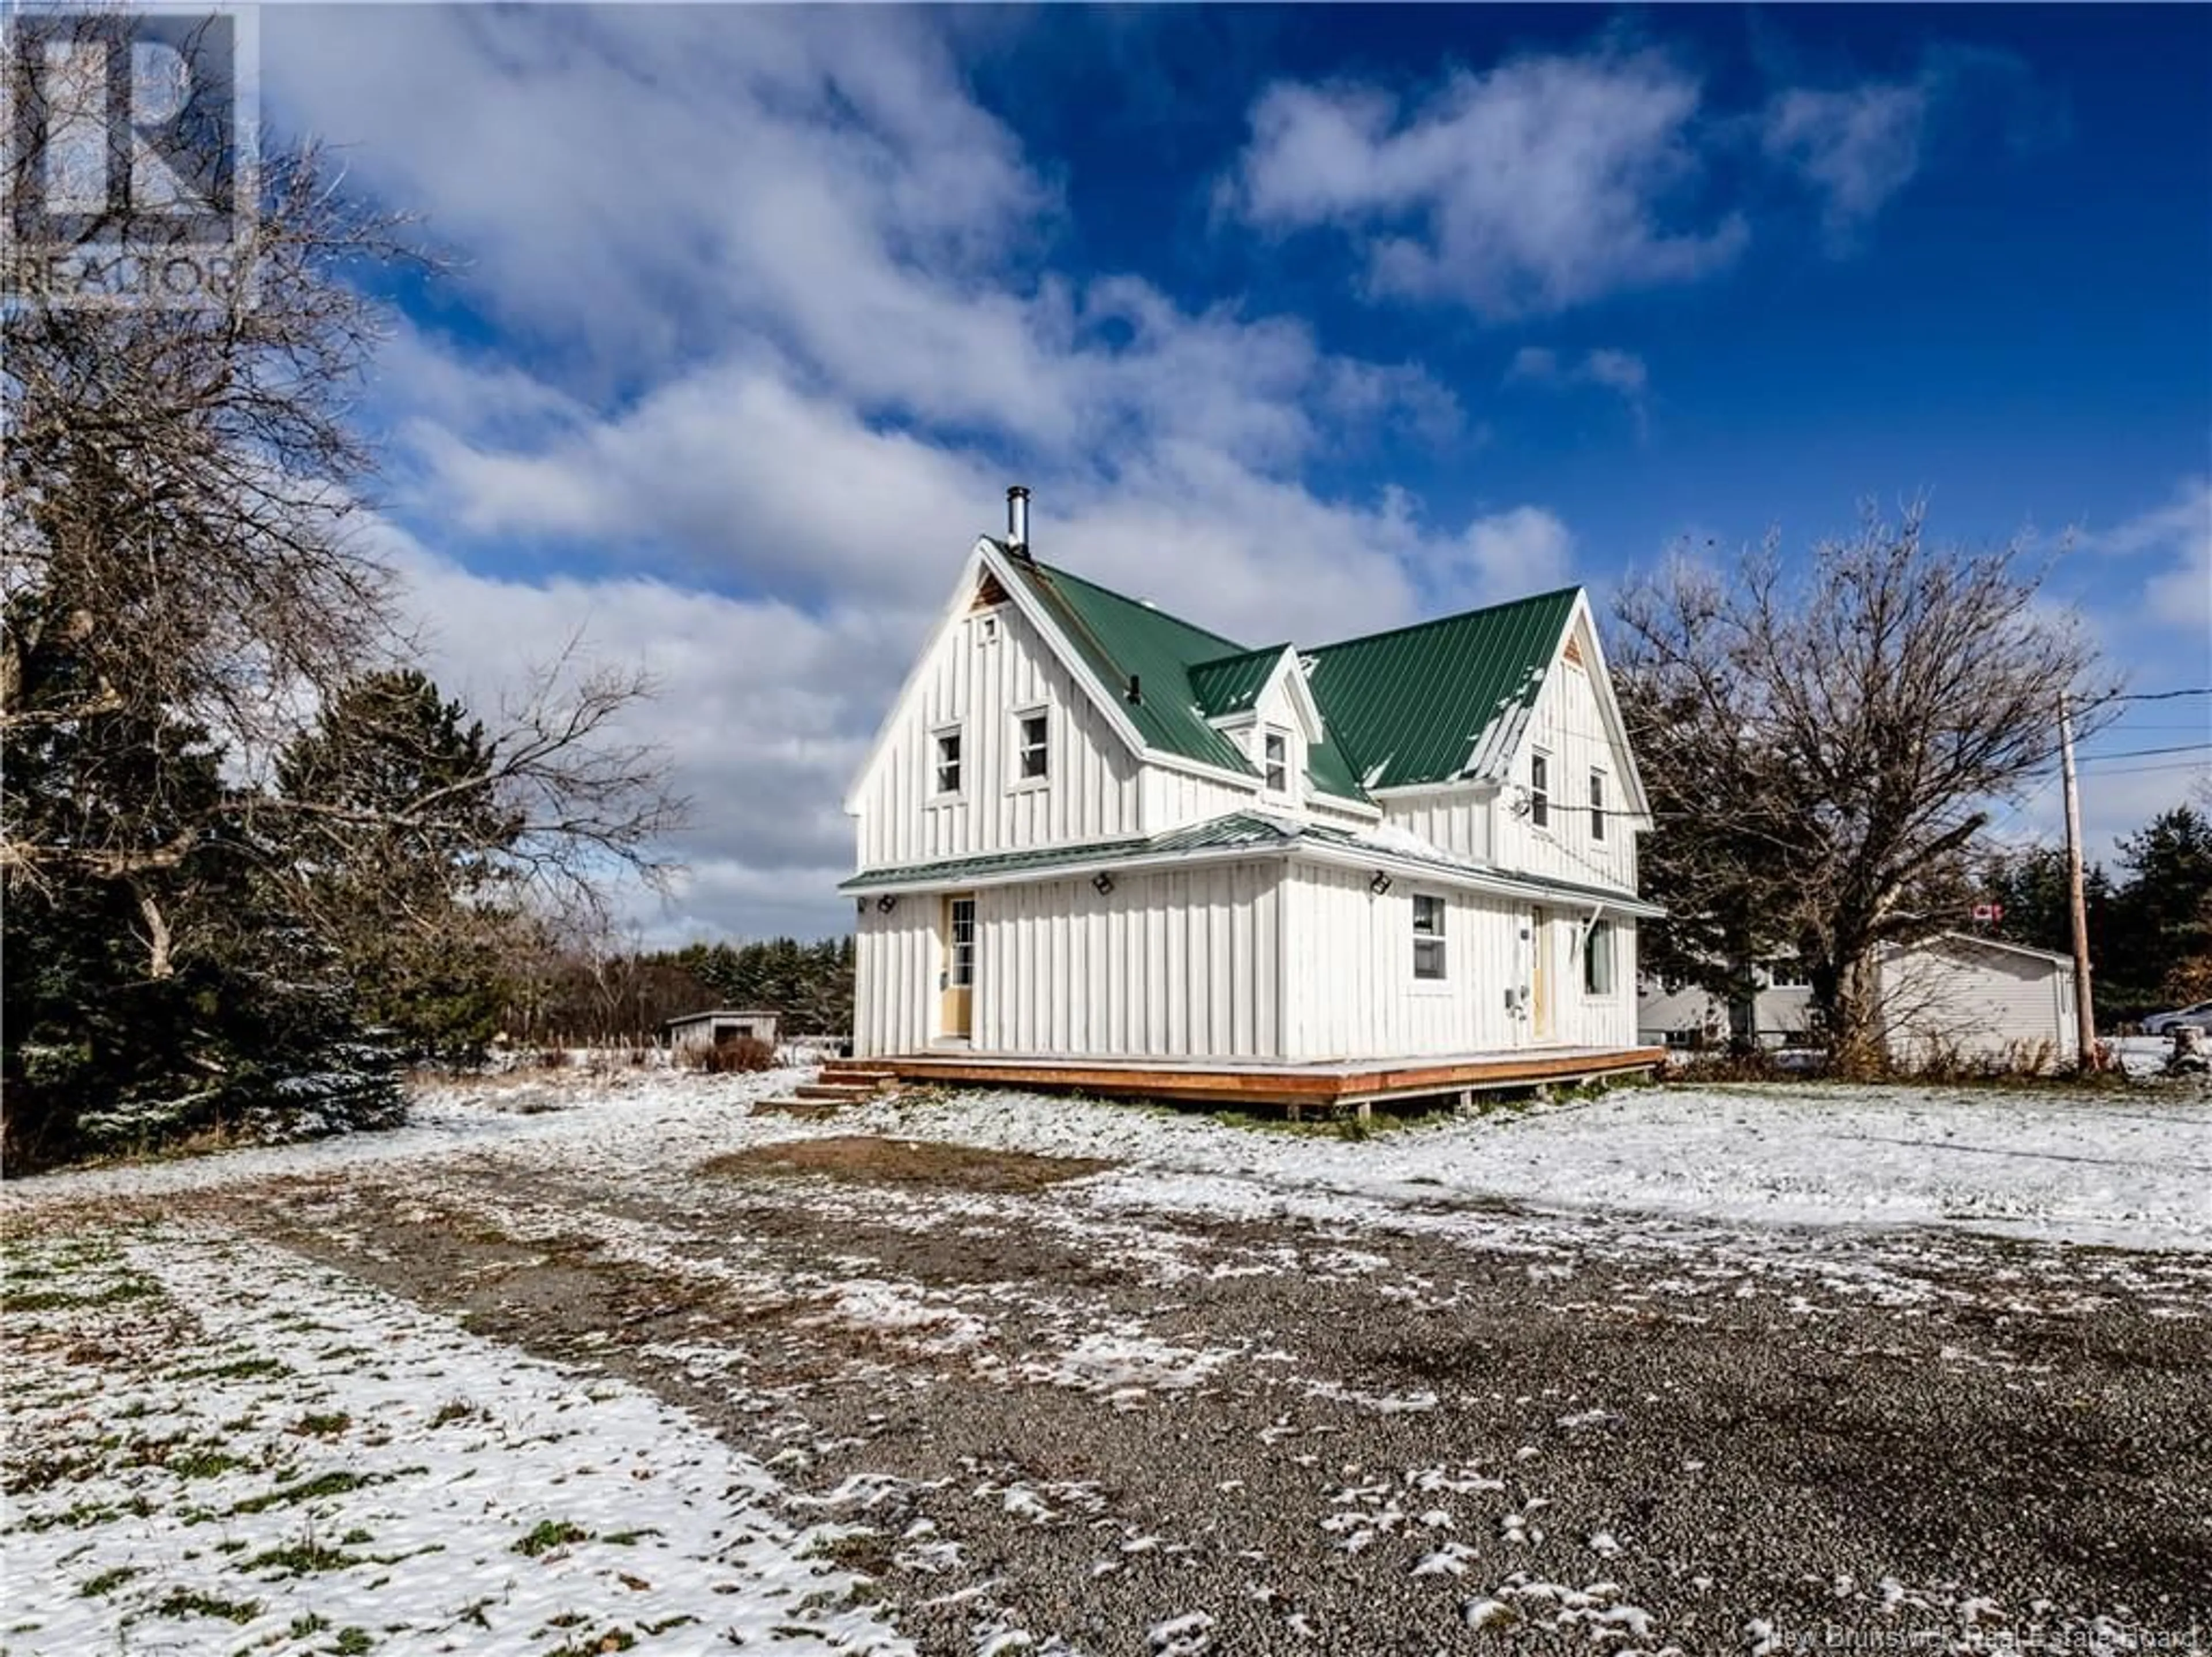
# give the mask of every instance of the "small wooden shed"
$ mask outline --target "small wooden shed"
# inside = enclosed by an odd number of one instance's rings
[[[773,1047],[778,1041],[778,1013],[766,1010],[710,1009],[666,1020],[665,1027],[667,1045],[677,1053],[701,1050],[742,1039],[757,1039]]]

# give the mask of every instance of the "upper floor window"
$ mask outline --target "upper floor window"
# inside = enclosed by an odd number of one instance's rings
[[[1548,826],[1549,807],[1548,777],[1548,757],[1541,752],[1532,753],[1530,764],[1529,816],[1533,826],[1542,828]]]
[[[1000,636],[1000,621],[998,616],[987,614],[978,618],[975,637],[978,643],[984,645],[996,644]]]
[[[1589,778],[1589,798],[1590,833],[1593,839],[1601,841],[1607,838],[1607,809],[1605,777],[1601,771],[1592,770]]]
[[[1022,714],[1018,719],[1018,778],[1024,781],[1045,778],[1048,774],[1048,715],[1043,711]]]
[[[1613,927],[1612,923],[1601,920],[1593,923],[1588,929],[1583,947],[1583,978],[1585,993],[1593,996],[1610,995],[1613,987]]]
[[[1416,979],[1441,980],[1446,978],[1446,904],[1441,896],[1416,893],[1413,898],[1413,974]]]
[[[939,795],[957,795],[962,788],[962,732],[956,727],[936,733],[934,741],[934,792]]]
[[[1279,731],[1269,730],[1263,734],[1263,767],[1266,788],[1271,793],[1285,793],[1288,789],[1288,748],[1286,734]]]

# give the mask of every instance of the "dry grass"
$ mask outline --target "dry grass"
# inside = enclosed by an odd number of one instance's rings
[[[886,1139],[866,1136],[842,1136],[763,1146],[714,1158],[702,1166],[708,1174],[744,1176],[817,1174],[857,1183],[900,1186],[945,1186],[989,1193],[1023,1193],[1103,1172],[1115,1165],[1102,1161],[983,1149],[953,1144]]]

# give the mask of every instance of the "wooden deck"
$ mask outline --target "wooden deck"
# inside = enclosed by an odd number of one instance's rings
[[[1236,1059],[1173,1060],[982,1054],[949,1050],[842,1062],[848,1068],[917,1085],[984,1086],[1076,1091],[1109,1096],[1151,1098],[1232,1106],[1261,1106],[1323,1112],[1381,1101],[1564,1084],[1656,1069],[1665,1062],[1663,1047],[1579,1048],[1552,1047],[1417,1058],[1358,1059],[1304,1063]]]

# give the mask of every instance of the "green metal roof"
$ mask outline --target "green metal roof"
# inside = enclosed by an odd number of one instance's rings
[[[1232,772],[1253,776],[1256,770],[1236,743],[1208,724],[1188,670],[1200,664],[1245,653],[1237,643],[1057,569],[1017,557],[1006,561],[1041,600],[1142,735],[1147,746]],[[1128,693],[1133,679],[1139,692],[1133,701]]]
[[[1203,663],[1190,669],[1190,678],[1201,710],[1212,720],[1251,711],[1283,654],[1294,647],[1285,643]],[[1364,802],[1367,800],[1354,766],[1324,716],[1322,741],[1306,746],[1307,782],[1319,792]]]
[[[1293,850],[1304,844],[1432,868],[1442,874],[1513,885],[1565,896],[1581,897],[1656,917],[1664,911],[1626,892],[1518,871],[1501,870],[1383,841],[1331,825],[1288,821],[1253,812],[1237,812],[1148,838],[1137,837],[864,871],[841,883],[839,891],[860,892],[894,886],[956,886],[963,882],[1011,874],[1048,874],[1056,868],[1130,861],[1207,851],[1249,850],[1264,855]]]
[[[1288,844],[1297,837],[1299,826],[1250,813],[1234,813],[1148,838],[1136,837],[962,858],[862,872],[840,883],[839,891],[861,891],[891,884],[949,883],[1009,873],[1042,872],[1060,866],[1249,845],[1270,849]]]
[[[1199,664],[1190,669],[1191,683],[1200,705],[1208,718],[1221,718],[1251,710],[1279,660],[1289,647],[1288,642]]]
[[[1360,770],[1358,780],[1368,789],[1451,781],[1483,767],[1469,763],[1479,744],[1502,751],[1504,744],[1484,744],[1484,738],[1500,728],[1500,717],[1524,716],[1533,705],[1580,589],[1568,588],[1340,643],[1314,650],[1309,679],[1326,722]]]
[[[1046,870],[1056,866],[1128,855],[1144,849],[1148,844],[1142,836],[1113,840],[971,856],[921,864],[865,870],[839,883],[841,892],[864,891],[884,886],[922,881],[951,883],[1000,874]]]
[[[1308,746],[1308,780],[1322,793],[1364,801],[1369,789],[1452,781],[1503,762],[1540,689],[1580,589],[1569,588],[1333,644],[1309,652],[1308,682],[1323,717],[1324,741]],[[1249,710],[1285,645],[1253,649],[1057,568],[1014,557],[1006,561],[1041,601],[1152,747],[1242,775],[1257,774],[1248,754],[1207,721]]]

